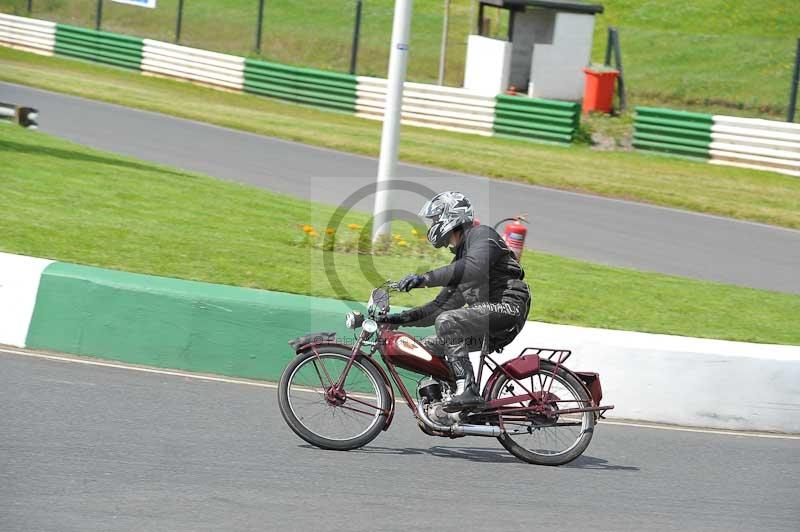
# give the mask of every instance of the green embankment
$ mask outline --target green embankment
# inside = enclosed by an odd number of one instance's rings
[[[593,55],[595,62],[603,59],[608,25],[619,27],[628,86],[633,103],[711,112],[713,108],[726,114],[783,117],[787,105],[793,55],[800,25],[800,11],[795,0],[732,1],[728,0],[604,0],[605,13],[597,18]],[[266,0],[262,56],[272,61],[344,72],[348,70],[355,6],[354,0]],[[242,54],[254,52],[257,0],[187,0],[185,6],[182,42],[190,46]],[[409,75],[413,81],[431,82],[437,80],[444,2],[430,0],[414,2]],[[103,28],[110,31],[173,42],[178,0],[160,0],[154,11],[105,1]],[[365,0],[358,74],[385,77],[394,0]],[[457,87],[463,80],[467,35],[473,30],[471,0],[451,0],[446,83]],[[96,0],[33,1],[33,16],[85,27],[94,27]],[[492,35],[505,36],[507,16],[487,7]],[[0,5],[0,12],[27,14],[26,0],[10,0]]]
[[[39,288],[36,307],[27,338],[27,347],[110,358],[130,363],[276,381],[293,354],[286,344],[288,340],[316,331],[335,331],[343,340],[353,336],[344,327],[343,316],[353,305],[340,301],[144,275],[56,262],[44,271]]]
[[[564,148],[498,138],[489,138],[404,126],[400,154],[403,161],[563,189],[573,190],[796,228],[800,228],[800,180],[789,176],[759,171],[714,166],[641,153],[599,152],[583,146]],[[220,125],[361,154],[378,155],[381,123],[248,95],[233,94],[175,81],[148,77],[138,74],[61,58],[49,58],[0,47],[0,80],[13,82],[213,123]],[[46,123],[47,118],[44,112],[40,121]]]
[[[91,150],[43,134],[5,125],[0,128],[0,178],[2,182],[0,250],[125,271],[302,294],[341,297],[330,286],[321,251],[298,245],[305,222],[324,229],[334,209],[269,192]],[[800,344],[800,332],[795,323],[800,311],[800,297],[610,267],[526,251],[524,264],[535,295],[532,319],[550,322],[747,341]],[[335,253],[335,272],[349,291],[348,300],[365,301],[372,284],[359,268],[359,256]],[[378,277],[390,278],[433,265],[431,261],[401,256],[384,256],[373,259]],[[415,305],[434,296],[432,290],[419,290],[397,299],[396,304]],[[355,212],[345,223],[364,223],[366,215]]]

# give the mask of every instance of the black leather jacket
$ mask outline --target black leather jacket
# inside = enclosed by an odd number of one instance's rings
[[[488,226],[465,227],[460,244],[454,250],[455,256],[449,265],[428,272],[426,286],[432,287],[439,286],[444,287],[434,300],[426,304],[400,313],[404,323],[414,326],[428,326],[433,324],[437,316],[443,312],[482,302],[503,302],[509,300],[520,305],[525,309],[529,307],[530,297],[527,284],[523,282],[524,271],[513,253],[495,230]]]

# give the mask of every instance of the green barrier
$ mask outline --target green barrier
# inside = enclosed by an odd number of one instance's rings
[[[708,158],[711,139],[712,115],[658,108],[637,107],[634,128],[633,144],[637,149],[662,152],[695,158]]]
[[[58,54],[135,70],[141,70],[143,41],[139,38],[132,37],[60,24],[56,25],[55,53]]]
[[[294,67],[257,60],[247,59],[245,65],[245,75],[244,90],[248,92],[345,112],[354,113],[355,109],[357,80],[355,76],[306,68]]]
[[[248,378],[276,381],[294,354],[287,341],[311,332],[336,331],[341,341],[352,345],[354,332],[344,327],[344,314],[353,309],[364,311],[363,305],[351,302],[143,275],[63,263],[53,263],[43,271],[26,345],[32,348],[107,358],[129,363]],[[431,329],[409,329],[414,334],[430,334]]]
[[[580,107],[577,103],[504,95],[497,95],[496,100],[494,127],[494,132],[499,136],[537,140],[562,144],[568,144],[572,142],[580,121]]]

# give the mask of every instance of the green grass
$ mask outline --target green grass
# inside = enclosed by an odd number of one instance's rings
[[[607,26],[619,27],[626,76],[632,102],[754,116],[785,117],[794,50],[800,24],[800,11],[795,0],[730,1],[723,0],[604,0],[605,13],[597,18],[593,59],[600,62],[604,56]],[[340,71],[348,70],[355,0],[266,0],[262,55],[276,61]],[[242,54],[253,53],[258,0],[186,0],[182,42],[190,46]],[[443,0],[417,0],[414,4],[409,75],[415,81],[431,82],[437,79],[443,12]],[[151,10],[109,2],[104,3],[104,29],[173,42],[178,0],[159,0],[157,9]],[[385,77],[394,0],[365,0],[358,73]],[[446,82],[459,87],[463,80],[467,35],[473,30],[471,0],[452,0]],[[93,28],[96,0],[34,0],[34,17]],[[487,7],[493,33],[504,37],[507,17]],[[0,11],[25,15],[27,0],[9,0],[0,5]]]
[[[304,222],[323,229],[334,209],[249,187],[95,151],[48,136],[9,125],[0,125],[0,168],[2,225],[0,250],[122,270],[313,295],[337,297],[326,276],[321,251],[298,245]],[[800,344],[800,331],[796,326],[796,316],[800,315],[800,297],[603,266],[527,251],[523,262],[535,295],[531,319],[558,323],[773,343]],[[360,271],[359,261],[370,257],[336,253],[334,270],[349,291],[350,299],[365,300],[373,283]],[[392,278],[433,264],[410,257],[375,257],[376,278]],[[433,290],[419,290],[399,299],[398,304],[417,304],[433,296]],[[363,223],[368,217],[356,212],[345,221]]]
[[[404,161],[556,188],[579,191],[796,228],[800,228],[800,179],[773,173],[723,167],[643,153],[599,152],[584,146],[565,148],[520,141],[445,132],[423,128],[403,127],[400,155]],[[62,58],[49,58],[0,47],[0,80],[9,81],[213,123],[225,126],[361,154],[378,155],[381,123],[254,96],[227,93],[176,81],[149,77],[134,73]],[[46,111],[39,120],[46,124]]]

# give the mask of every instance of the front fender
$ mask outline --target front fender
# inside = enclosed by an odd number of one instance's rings
[[[335,341],[336,337],[336,332],[314,332],[299,337],[289,341],[288,343],[294,350],[296,354],[303,352],[308,345],[322,343],[331,343]]]

